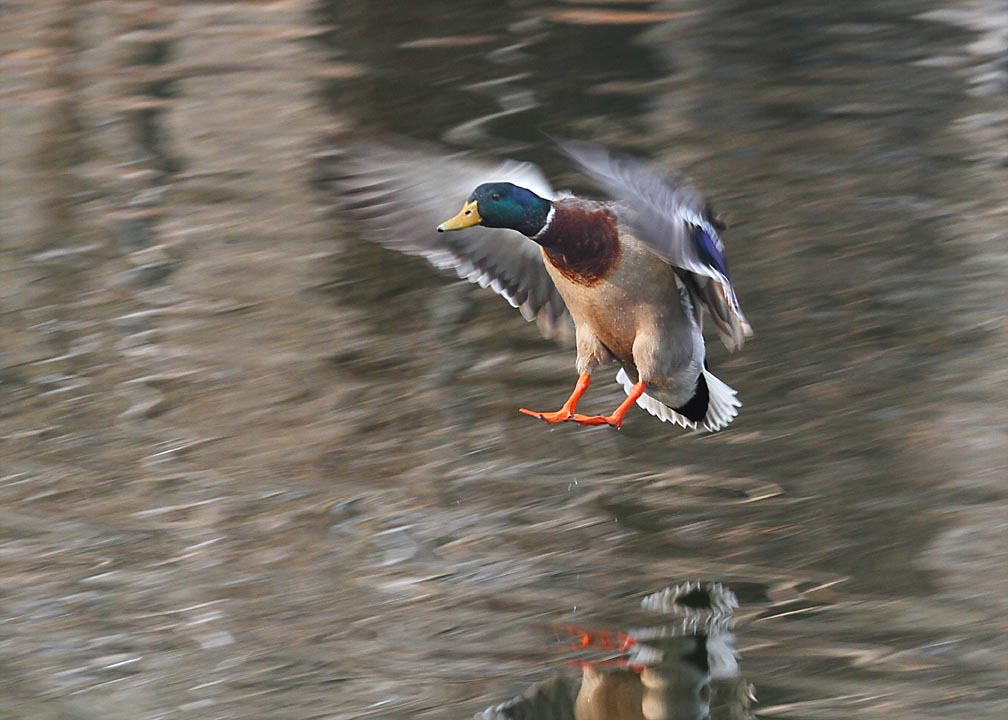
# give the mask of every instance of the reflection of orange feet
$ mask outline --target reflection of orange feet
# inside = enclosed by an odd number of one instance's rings
[[[605,649],[611,649],[622,653],[626,652],[637,643],[628,633],[621,631],[614,632],[608,631],[587,631],[581,630],[581,635],[582,647],[595,647]]]
[[[613,632],[606,630],[590,630],[569,624],[560,627],[564,633],[576,638],[574,645],[574,649],[583,649],[593,647],[608,650],[616,650],[620,652],[625,652],[635,645],[636,641],[627,633],[622,631]]]
[[[567,421],[574,416],[570,411],[564,409],[554,412],[541,412],[533,411],[520,407],[519,411],[524,414],[540,419],[549,424]]]

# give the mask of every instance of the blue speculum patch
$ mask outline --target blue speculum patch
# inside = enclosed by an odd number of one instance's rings
[[[694,226],[693,239],[699,252],[700,259],[704,262],[721,273],[728,280],[729,275],[725,259],[708,231],[702,227]]]

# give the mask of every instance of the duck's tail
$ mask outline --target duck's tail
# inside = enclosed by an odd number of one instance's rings
[[[721,381],[705,368],[698,378],[695,394],[684,404],[675,408],[670,407],[651,395],[644,393],[637,401],[637,405],[662,421],[676,424],[689,429],[695,429],[700,425],[709,431],[717,431],[727,426],[733,420],[742,404],[737,397],[737,391]],[[629,396],[634,384],[629,378],[622,367],[615,378]]]

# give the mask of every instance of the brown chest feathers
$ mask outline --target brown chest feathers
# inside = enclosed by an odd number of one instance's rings
[[[566,278],[574,283],[585,286],[592,286],[605,279],[616,266],[621,253],[616,216],[611,209],[595,205],[586,207],[561,202],[554,204],[555,213],[547,229],[536,240],[543,248],[548,261]]]

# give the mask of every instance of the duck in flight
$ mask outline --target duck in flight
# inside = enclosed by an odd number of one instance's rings
[[[433,167],[430,158],[403,156],[386,149],[372,149],[369,159],[339,173],[335,180],[347,206],[368,221],[378,242],[408,253],[425,256],[438,266],[454,268],[459,276],[495,290],[551,337],[563,326],[574,324],[578,380],[568,400],[556,411],[519,410],[549,424],[562,422],[620,427],[634,403],[662,421],[714,431],[727,427],[742,406],[735,391],[708,371],[702,326],[706,315],[729,351],[738,350],[753,332],[740,307],[731,281],[719,232],[725,229],[698,192],[681,176],[587,143],[558,140],[559,147],[610,199],[598,201],[555,195],[535,165],[509,163],[490,175],[486,169],[470,173],[492,181],[478,183],[457,214],[437,226],[438,235],[400,232],[410,222],[401,213],[423,214],[442,204],[446,183],[416,180]],[[613,364],[621,366],[616,378],[628,397],[609,415],[585,415],[576,410],[597,369]],[[385,155],[376,169],[374,153]]]

